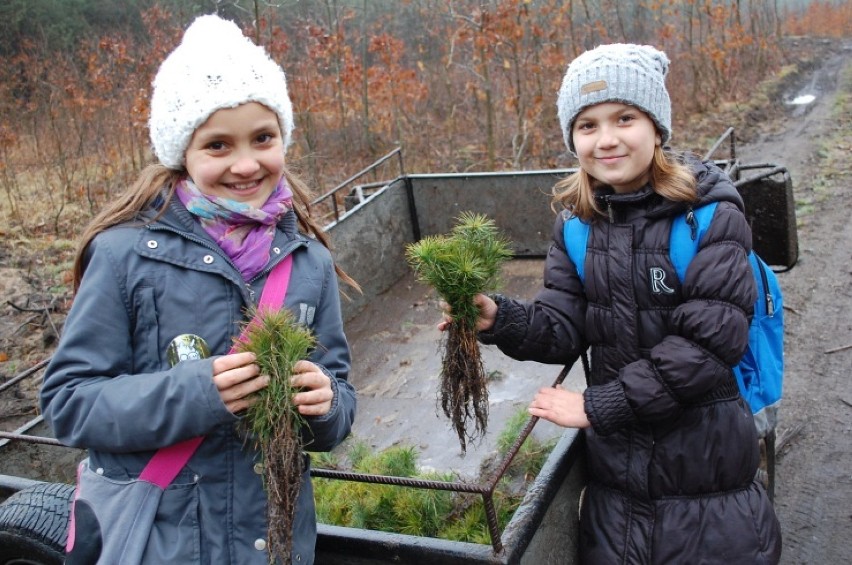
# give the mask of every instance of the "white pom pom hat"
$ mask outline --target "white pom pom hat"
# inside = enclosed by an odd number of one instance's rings
[[[671,100],[664,84],[670,62],[665,53],[647,45],[623,44],[610,44],[599,46],[580,55],[569,64],[558,95],[557,108],[565,143],[571,153],[576,155],[571,133],[574,121],[585,108],[602,102],[619,102],[635,106],[649,115],[660,131],[663,143],[667,142],[672,136],[671,111]]]
[[[285,149],[289,145],[294,125],[292,105],[288,93],[285,74],[279,65],[269,57],[265,50],[244,36],[236,24],[213,15],[198,17],[187,29],[180,45],[171,52],[161,65],[154,80],[149,123],[150,138],[157,157],[166,168],[179,170],[184,168],[185,152],[195,130],[219,109],[236,107],[247,102],[261,103],[277,114]]]

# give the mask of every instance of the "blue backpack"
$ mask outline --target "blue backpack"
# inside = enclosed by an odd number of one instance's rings
[[[733,369],[742,395],[748,403],[754,415],[756,426],[760,437],[764,437],[777,426],[777,413],[782,394],[783,370],[783,307],[781,290],[776,275],[754,251],[748,255],[759,291],[749,332],[749,345],[741,361]],[[670,236],[670,258],[680,280],[684,280],[688,265],[697,252],[699,242],[709,226],[718,203],[712,203],[677,216],[673,221]],[[584,282],[585,257],[590,225],[576,217],[572,217],[564,223],[564,237],[568,254],[576,266],[580,279]],[[687,220],[688,213],[693,215],[698,228],[695,232]]]

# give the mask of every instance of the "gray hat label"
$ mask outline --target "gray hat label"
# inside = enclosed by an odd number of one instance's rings
[[[580,90],[581,94],[585,95],[604,90],[608,88],[607,82],[604,80],[600,80],[588,83],[587,83],[582,86]]]

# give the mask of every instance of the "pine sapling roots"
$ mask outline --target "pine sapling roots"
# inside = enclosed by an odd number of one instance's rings
[[[466,453],[467,441],[474,441],[486,433],[488,417],[488,398],[487,377],[481,357],[475,329],[459,320],[453,320],[447,330],[443,349],[442,368],[440,383],[440,402],[444,413],[450,420],[458,436],[462,450]]]

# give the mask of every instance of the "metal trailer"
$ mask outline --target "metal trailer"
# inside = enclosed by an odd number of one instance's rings
[[[387,298],[396,284],[410,285],[411,273],[404,258],[405,246],[426,236],[446,233],[461,211],[480,213],[491,217],[512,242],[517,262],[530,258],[537,269],[549,245],[553,214],[550,208],[550,187],[574,169],[503,173],[405,174],[401,151],[396,149],[314,201],[314,206],[326,209],[337,262],[361,284],[364,293],[343,304],[347,329],[371,314],[371,309],[387,310]],[[505,529],[498,526],[492,497],[496,486],[519,449],[537,425],[537,419],[531,417],[505,458],[494,466],[495,471],[475,481],[442,482],[370,475],[316,468],[313,477],[472,493],[482,497],[492,544],[486,545],[318,524],[317,563],[359,565],[392,563],[421,564],[455,564],[576,563],[578,506],[585,479],[583,466],[583,436],[570,429],[564,432]],[[8,497],[0,506],[0,563],[62,563],[75,464],[85,453],[59,445],[39,416],[12,431],[0,431],[0,453],[16,448],[31,457],[38,476],[24,477],[5,473],[0,463],[0,498]],[[792,181],[786,168],[772,164],[741,164],[737,158],[733,128],[720,137],[704,158],[713,158],[727,140],[730,155],[715,161],[729,173],[744,198],[756,250],[778,273],[791,268],[799,258]],[[770,493],[774,495],[774,432],[762,439],[765,456],[760,471]],[[24,380],[41,378],[46,360],[0,385],[0,394],[9,393]],[[399,173],[390,181],[376,180],[380,167],[397,162]],[[541,366],[530,370],[514,368],[525,377],[542,374]],[[359,420],[381,416],[374,404]],[[560,382],[569,375],[570,365],[560,371],[553,384]],[[517,288],[530,284],[527,278]]]

